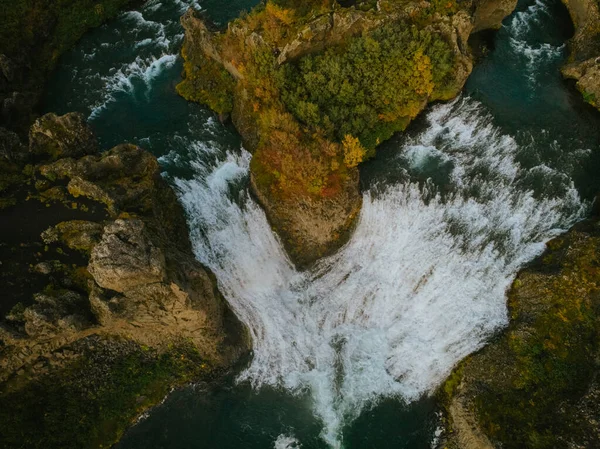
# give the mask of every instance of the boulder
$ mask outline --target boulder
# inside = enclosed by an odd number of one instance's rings
[[[29,138],[29,149],[32,154],[39,157],[54,160],[66,157],[80,157],[89,154],[93,154],[97,152],[97,142],[83,115],[79,113],[69,113],[62,116],[58,116],[51,112],[36,120],[30,129]]]
[[[165,257],[163,251],[156,246],[147,232],[144,222],[138,219],[118,219],[105,228],[101,241],[93,248],[88,269],[100,287],[122,293],[145,284],[161,283],[166,277]]]

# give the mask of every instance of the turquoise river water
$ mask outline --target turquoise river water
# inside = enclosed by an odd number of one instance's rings
[[[155,153],[187,212],[195,254],[216,274],[221,291],[253,336],[253,357],[249,364],[218,385],[195,385],[175,392],[128,431],[118,449],[205,449],[433,448],[439,433],[435,403],[429,398],[459,360],[480,347],[507,323],[505,292],[518,270],[542,252],[546,241],[587,215],[598,189],[600,118],[558,74],[572,30],[568,16],[558,0],[524,0],[489,42],[460,99],[431,106],[405,133],[384,144],[375,159],[361,167],[364,206],[356,229],[347,246],[303,273],[291,265],[261,210],[247,193],[249,157],[233,127],[220,124],[211,111],[177,97],[174,89],[183,67],[178,52],[184,35],[177,18],[190,6],[205,10],[212,20],[222,25],[253,5],[255,0],[150,0],[137,11],[123,13],[118,19],[90,33],[62,59],[48,90],[45,109],[56,112],[80,111],[87,114],[105,149],[124,141],[137,144]]]

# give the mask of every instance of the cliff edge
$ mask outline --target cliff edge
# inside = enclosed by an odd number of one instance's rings
[[[584,100],[600,110],[600,3],[596,0],[562,0],[569,12],[575,28],[575,34],[569,43],[570,56],[567,63],[562,69],[563,75],[567,78],[576,80],[577,89],[582,93]]]
[[[2,447],[105,447],[118,439],[131,420],[163,398],[171,387],[193,380],[207,379],[232,366],[250,345],[245,332],[218,291],[215,277],[194,258],[184,213],[172,189],[163,180],[156,157],[134,145],[120,145],[99,155],[95,139],[81,114],[72,113],[60,117],[50,113],[37,120],[30,129],[28,146],[22,146],[14,135],[2,142],[8,154],[26,155],[31,163],[24,166],[0,158],[13,167],[14,176],[1,195],[6,200],[0,210],[0,255],[2,291],[0,330],[0,439]]]
[[[348,8],[333,1],[268,1],[262,3],[249,13],[230,23],[225,31],[212,31],[209,23],[192,9],[181,19],[186,32],[182,53],[185,60],[185,77],[177,90],[187,99],[207,104],[224,119],[230,117],[253,156],[251,164],[251,187],[292,259],[301,268],[336,250],[347,240],[361,207],[358,165],[375,154],[376,147],[395,133],[404,130],[429,102],[450,99],[458,95],[472,69],[468,38],[474,30],[500,26],[500,21],[514,9],[516,1],[442,2],[411,2],[394,0],[358,1]]]
[[[446,435],[440,447],[452,449],[485,449],[499,447],[507,449],[549,448],[600,448],[600,409],[597,404],[600,397],[599,373],[600,368],[600,223],[597,217],[577,225],[564,235],[549,242],[545,253],[529,267],[519,273],[508,294],[510,321],[509,327],[478,352],[462,361],[440,390],[439,395],[446,417]]]

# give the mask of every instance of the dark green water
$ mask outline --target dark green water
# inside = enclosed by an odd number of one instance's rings
[[[560,76],[559,68],[566,55],[564,44],[572,32],[566,12],[557,0],[536,3],[524,0],[498,33],[467,83],[464,97],[451,105],[435,108],[412,124],[408,133],[385,143],[377,158],[361,168],[364,192],[413,182],[454,198],[439,201],[439,209],[447,208],[448,225],[465,257],[443,260],[438,290],[450,292],[450,300],[472,286],[463,283],[453,288],[449,280],[470,257],[469,249],[489,245],[494,256],[481,262],[484,271],[494,269],[500,259],[507,267],[498,272],[503,281],[489,287],[497,295],[476,305],[468,300],[458,316],[444,312],[447,303],[432,301],[426,292],[416,299],[441,310],[440,316],[425,320],[436,313],[401,309],[397,316],[409,316],[415,329],[390,312],[388,299],[402,303],[401,287],[383,277],[372,291],[388,289],[380,307],[391,319],[380,327],[394,330],[394,342],[405,325],[414,340],[382,354],[386,369],[366,375],[369,365],[345,365],[341,372],[350,380],[352,400],[344,397],[343,385],[334,385],[339,398],[321,405],[319,395],[328,395],[308,380],[297,381],[297,373],[327,377],[327,367],[305,370],[265,362],[266,370],[250,368],[249,380],[266,386],[257,390],[245,382],[226,381],[216,385],[197,385],[174,393],[127,433],[117,448],[221,448],[325,448],[332,432],[345,449],[430,448],[438,423],[432,399],[414,400],[434,388],[461,357],[478,347],[492,332],[506,323],[502,293],[519,266],[538,254],[546,238],[581,216],[579,199],[561,202],[571,194],[590,200],[598,190],[600,118]],[[187,209],[198,258],[212,268],[233,307],[250,328],[269,334],[276,321],[245,316],[244,302],[253,301],[236,292],[237,285],[232,273],[245,270],[249,273],[242,289],[281,302],[304,285],[318,282],[313,278],[299,280],[275,247],[264,255],[250,247],[251,265],[267,265],[271,272],[289,271],[295,280],[290,291],[280,288],[264,293],[271,281],[264,272],[255,274],[228,252],[245,252],[239,241],[256,236],[251,206],[244,206],[247,175],[236,130],[220,124],[207,109],[184,101],[173,92],[183,67],[178,52],[182,37],[178,18],[191,2],[152,0],[137,13],[129,13],[86,36],[73,51],[64,56],[49,89],[45,109],[61,113],[76,110],[87,114],[105,149],[122,142],[133,142],[156,154]],[[467,221],[479,222],[489,212],[472,213],[473,205],[456,204],[458,197],[472,198],[477,203],[493,203],[495,194],[481,179],[510,177],[510,183],[499,184],[511,206],[501,219],[504,225],[537,208],[518,206],[526,201],[558,204],[534,219],[535,225],[500,228],[485,224],[469,227]],[[364,238],[394,250],[379,271],[389,271],[390,264],[423,264],[423,272],[436,273],[429,258],[418,256],[422,246],[393,248],[399,237],[388,243],[374,230]],[[296,342],[305,341],[315,359],[329,361],[320,344],[310,342],[310,319],[305,317],[279,326],[293,328],[290,347],[284,345],[283,354],[295,352]],[[256,2],[251,0],[223,1],[209,0],[200,3],[213,19],[222,24]],[[426,206],[431,199],[423,193],[423,199],[409,200],[406,214],[423,214],[426,224],[432,219]],[[257,364],[268,354],[270,345],[259,343],[255,349]],[[233,232],[225,226],[239,218],[248,234]],[[221,176],[228,181],[225,201],[217,201]],[[412,240],[423,243],[429,238],[416,224]],[[389,371],[398,371],[397,382],[387,388]],[[467,164],[458,156],[467,148],[472,154]],[[379,277],[367,272],[358,285]],[[270,248],[269,235],[255,245]],[[457,321],[480,317],[462,328]],[[394,259],[396,253],[409,253],[408,260]],[[421,287],[421,280],[414,288],[406,278],[409,293]],[[242,206],[231,213],[229,199]],[[377,215],[368,208],[379,222],[394,219]],[[513,193],[533,191],[532,199]],[[432,274],[428,283],[434,290],[437,280]],[[194,197],[207,184],[209,193]],[[438,348],[430,342],[449,339]],[[446,315],[446,327],[435,328]],[[259,290],[249,281],[258,277]],[[220,229],[218,237],[211,233],[211,227]],[[330,424],[340,415],[343,424]],[[356,239],[364,235],[359,225]],[[335,259],[329,271],[336,273]],[[263,310],[280,311],[271,305]],[[531,240],[519,238],[529,232]],[[351,327],[348,334],[361,334]],[[339,280],[337,290],[345,288]]]

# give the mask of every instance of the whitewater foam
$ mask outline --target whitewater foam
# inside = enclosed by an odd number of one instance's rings
[[[559,45],[553,45],[549,43],[535,41],[535,31],[534,27],[542,25],[544,21],[552,17],[548,6],[544,0],[537,0],[524,10],[516,13],[512,16],[508,25],[503,28],[509,33],[508,42],[512,49],[514,55],[525,58],[525,74],[531,85],[536,85],[536,71],[543,70],[544,64],[552,63],[562,56],[566,48],[565,44]]]
[[[332,448],[342,447],[341,427],[383,397],[394,397],[410,402],[438,387],[458,361],[481,346],[491,334],[506,324],[505,292],[519,268],[544,250],[544,242],[582,216],[586,209],[568,177],[564,178],[561,196],[545,196],[523,188],[521,180],[529,174],[514,160],[520,145],[510,136],[502,134],[479,104],[467,98],[436,107],[428,115],[428,129],[404,144],[399,160],[422,151],[451,163],[450,185],[441,191],[430,181],[421,185],[410,182],[372,189],[364,194],[362,211],[352,239],[336,254],[321,261],[308,272],[296,272],[270,228],[264,214],[244,190],[232,195],[247,180],[250,155],[229,153],[220,162],[208,157],[193,160],[195,178],[174,180],[189,217],[196,256],[216,273],[221,290],[252,335],[254,355],[252,363],[238,378],[258,388],[264,385],[283,387],[294,393],[310,391],[315,412],[324,423],[322,437]]]
[[[180,14],[191,6],[200,9],[199,3],[193,0],[171,2],[167,3],[152,0],[147,2],[139,11],[128,11],[121,14],[117,20],[123,22],[123,27],[114,30],[122,34],[116,41],[114,36],[107,36],[108,42],[101,42],[94,46],[88,54],[83,56],[85,60],[104,60],[103,55],[107,53],[122,55],[123,59],[112,66],[101,68],[83,73],[77,81],[87,87],[93,85],[92,89],[82,89],[92,96],[87,103],[90,107],[89,120],[95,120],[115,102],[120,94],[135,96],[139,92],[149,95],[152,88],[152,82],[163,73],[173,67],[179,56],[180,45],[184,36],[179,22]]]
[[[299,449],[302,447],[298,440],[292,436],[281,434],[283,435],[279,435],[274,444],[274,449]]]

